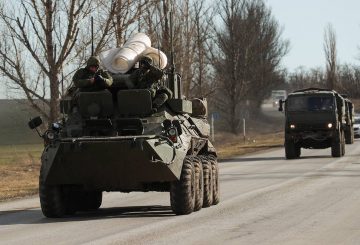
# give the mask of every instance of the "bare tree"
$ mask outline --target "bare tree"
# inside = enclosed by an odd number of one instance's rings
[[[7,78],[7,83],[12,91],[18,92],[22,91],[32,106],[47,120],[51,122],[57,119],[59,115],[59,100],[64,87],[70,84],[73,72],[86,61],[91,54],[89,47],[91,43],[90,28],[90,13],[94,20],[94,33],[95,55],[106,48],[120,46],[136,27],[143,9],[154,2],[142,0],[137,1],[119,0],[108,1],[104,0],[73,0],[65,1],[43,0],[27,0],[1,6],[0,13],[0,20],[2,39],[0,43],[0,70],[3,76]]]
[[[57,119],[59,115],[60,81],[60,76],[61,72],[71,59],[77,55],[73,53],[79,34],[80,23],[90,12],[90,1],[84,0],[55,1],[51,0],[29,0],[12,3],[9,2],[0,9],[0,25],[2,26],[0,50],[0,70],[3,76],[7,78],[13,89],[23,92],[33,107],[47,119],[51,122]],[[35,100],[40,100],[47,108],[42,108]]]
[[[193,41],[194,51],[193,76],[192,83],[188,85],[189,95],[191,91],[194,96],[199,97],[207,97],[215,92],[216,88],[212,65],[212,59],[211,52],[214,46],[214,36],[215,34],[213,30],[214,25],[213,21],[212,21],[215,15],[215,10],[213,6],[206,6],[204,1],[197,1],[193,3],[193,10],[194,34]],[[191,86],[193,86],[190,91]]]
[[[317,87],[321,88],[326,86],[326,82],[325,73],[322,68],[313,68],[307,71],[304,67],[300,67],[291,73],[286,77],[288,86],[288,91],[293,91],[306,88],[313,87]]]
[[[24,93],[15,97],[25,96],[33,107],[50,123],[59,117],[59,100],[66,86],[70,85],[73,72],[83,65],[91,53],[90,23],[90,16],[94,18],[94,55],[105,49],[122,45],[127,38],[135,31],[143,31],[149,34],[155,46],[163,50],[169,57],[170,51],[169,24],[169,11],[173,11],[174,21],[174,42],[176,70],[182,75],[186,96],[205,96],[214,90],[210,85],[212,81],[212,70],[207,54],[209,50],[211,37],[210,26],[211,13],[209,7],[205,7],[206,0],[197,1],[193,0],[141,0],[137,1],[121,0],[71,0],[67,1],[41,0],[25,0],[19,3],[7,4],[0,4],[0,30],[1,34],[0,51],[0,75],[5,78],[9,88],[17,94]]]
[[[170,59],[170,24],[169,13],[172,12],[173,16],[173,22],[174,34],[173,41],[176,71],[182,75],[183,90],[185,97],[200,96],[206,96],[212,88],[207,85],[211,82],[208,76],[211,70],[207,55],[209,46],[209,41],[211,37],[210,18],[213,14],[209,6],[206,6],[206,0],[176,0],[172,1],[166,0],[157,0],[150,6],[146,10],[143,17],[144,21],[142,25],[143,29],[151,38],[157,46],[167,54]]]
[[[337,57],[336,38],[336,34],[334,29],[332,25],[328,24],[324,32],[324,48],[326,63],[326,65],[327,85],[329,89],[337,89],[338,86],[337,81]]]
[[[290,91],[311,87],[317,87],[322,88],[328,86],[327,72],[320,68],[314,68],[307,70],[303,68],[299,68],[294,72],[289,74],[286,79],[287,79],[288,89]],[[341,87],[336,88],[338,92],[347,94],[351,98],[360,98],[360,67],[353,65],[349,64],[345,64],[337,67],[337,78],[341,83]]]
[[[276,20],[272,16],[271,11],[267,8],[262,0],[227,0],[223,2],[220,14],[224,24],[223,28],[217,34],[218,45],[220,52],[216,60],[215,66],[218,80],[220,84],[219,91],[217,98],[217,107],[223,114],[233,133],[237,133],[241,117],[258,108],[265,97],[270,92],[271,88],[283,82],[283,72],[280,65],[281,58],[288,52],[288,42],[281,39],[281,31]],[[254,106],[250,107],[252,101],[254,102]]]

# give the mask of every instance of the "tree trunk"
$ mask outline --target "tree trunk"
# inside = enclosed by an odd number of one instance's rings
[[[50,121],[49,123],[55,122],[59,117],[60,113],[59,106],[59,101],[60,93],[58,83],[57,73],[52,73],[50,79]]]

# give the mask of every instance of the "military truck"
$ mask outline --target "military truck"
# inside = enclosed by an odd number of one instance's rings
[[[336,91],[316,88],[309,88],[295,91],[289,94],[286,101],[281,100],[279,110],[283,112],[283,104],[285,104],[285,155],[287,159],[299,158],[301,154],[301,148],[312,149],[323,149],[331,147],[331,155],[334,157],[342,157],[345,153],[345,131],[347,126],[345,108],[346,108],[345,99],[339,94]]]

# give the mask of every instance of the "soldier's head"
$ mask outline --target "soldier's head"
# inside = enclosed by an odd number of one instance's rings
[[[144,68],[148,69],[152,64],[153,66],[153,60],[149,57],[142,57],[139,61],[139,66],[140,68]]]
[[[88,60],[87,62],[87,66],[86,66],[89,71],[95,73],[98,69],[100,64],[100,60],[95,56],[91,56]]]

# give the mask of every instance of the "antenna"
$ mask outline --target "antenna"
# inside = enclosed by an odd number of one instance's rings
[[[91,56],[94,56],[94,37],[93,22],[93,17],[91,17],[91,47],[92,45],[91,49],[92,47],[91,52]]]
[[[172,70],[170,70],[173,76],[174,76],[175,71],[174,56],[173,38],[173,14],[171,10],[170,13],[170,63],[171,67],[169,68]]]
[[[182,97],[182,91],[181,80],[180,75],[176,74],[175,70],[174,53],[174,49],[173,38],[174,34],[173,19],[173,13],[174,12],[170,11],[170,37],[170,88],[173,92],[174,98],[177,99],[181,99]]]

